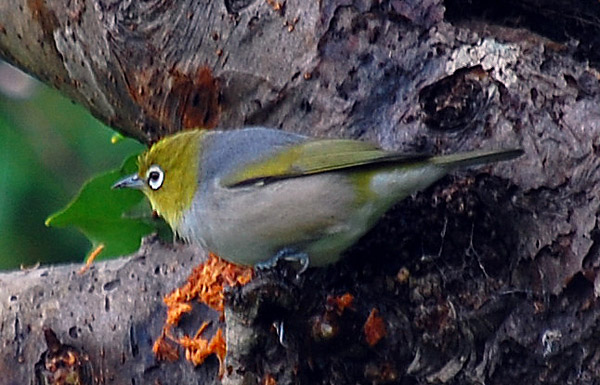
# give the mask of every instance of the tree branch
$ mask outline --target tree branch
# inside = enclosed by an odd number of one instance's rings
[[[299,282],[275,272],[260,277],[251,286],[230,291],[227,310],[228,370],[224,382],[260,381],[272,375],[280,383],[380,383],[410,376],[417,382],[484,383],[531,382],[569,383],[597,377],[599,262],[598,244],[600,107],[597,65],[598,5],[554,1],[482,6],[458,2],[322,2],[285,1],[165,2],[7,0],[0,5],[0,55],[56,87],[114,127],[147,143],[182,128],[201,126],[232,128],[255,123],[320,136],[344,136],[374,141],[386,148],[436,152],[520,146],[527,152],[520,160],[444,179],[434,187],[399,205],[345,260],[331,268],[311,271]],[[154,245],[141,252],[146,258],[97,264],[93,273],[80,277],[72,274],[73,266],[2,275],[2,340],[10,353],[2,357],[0,369],[12,368],[13,383],[31,383],[31,368],[45,348],[41,327],[51,327],[61,341],[87,350],[100,383],[148,383],[149,377],[169,384],[214,377],[214,361],[197,372],[184,363],[156,364],[148,349],[161,321],[155,317],[161,295],[182,281],[183,270],[167,279],[154,274],[154,266],[192,257],[179,251],[160,257],[164,249]],[[385,322],[386,337],[371,347],[363,335],[364,323],[374,307]],[[348,292],[355,298],[353,307],[338,314],[326,298]],[[280,345],[270,328],[271,322],[285,320],[288,349]],[[507,26],[516,20],[524,21],[521,29]],[[71,298],[81,298],[86,307],[75,306]]]

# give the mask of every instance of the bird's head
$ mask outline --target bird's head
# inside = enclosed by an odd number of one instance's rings
[[[173,229],[177,228],[184,212],[190,208],[197,188],[197,180],[200,144],[203,132],[199,130],[187,131],[163,138],[149,149],[138,157],[138,172],[121,179],[112,188],[131,188],[141,190],[148,198],[153,209],[166,220]]]

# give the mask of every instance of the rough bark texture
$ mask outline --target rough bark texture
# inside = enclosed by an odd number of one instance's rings
[[[389,148],[446,153],[463,149],[522,146],[527,154],[515,162],[460,173],[401,203],[342,262],[330,268],[309,271],[298,280],[282,271],[261,275],[250,286],[230,291],[226,317],[228,352],[224,383],[246,384],[275,379],[278,384],[415,383],[593,383],[600,375],[599,322],[600,161],[597,156],[600,141],[599,28],[597,2],[529,1],[474,4],[462,1],[252,1],[4,0],[0,5],[0,55],[54,86],[121,131],[149,143],[168,132],[198,126],[226,128],[258,124],[322,136],[365,138]],[[156,363],[149,350],[162,322],[161,296],[180,283],[195,259],[184,251],[153,243],[132,259],[98,264],[90,275],[76,276],[73,265],[10,273],[0,276],[1,373],[6,384],[33,383],[34,367],[45,350],[43,327],[52,328],[61,342],[84,352],[95,384],[208,383],[216,380],[216,359],[195,370],[186,362]],[[362,329],[372,309],[377,309],[387,333],[376,345],[370,347]],[[340,313],[328,296],[348,293],[355,297],[352,307]],[[284,347],[271,328],[273,321],[284,321]],[[192,325],[215,315],[200,308]]]
[[[191,269],[202,261],[203,254],[201,250],[183,246],[165,246],[153,241],[145,246],[133,257],[99,264],[83,275],[78,273],[80,265],[67,265],[0,274],[0,307],[1,311],[0,330],[2,353],[0,357],[1,383],[7,385],[43,383],[40,379],[43,373],[43,354],[50,354],[44,338],[44,329],[52,329],[62,344],[71,346],[87,362],[84,383],[145,384],[180,384],[195,383],[199,375],[215,380],[215,376],[194,368],[183,360],[173,363],[157,361],[152,352],[152,345],[161,332],[165,316],[162,297],[184,282]],[[198,315],[203,319],[216,319],[207,309],[200,309]]]

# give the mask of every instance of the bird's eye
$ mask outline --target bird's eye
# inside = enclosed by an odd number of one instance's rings
[[[164,173],[162,169],[157,165],[153,165],[148,168],[147,174],[147,178],[146,176],[148,186],[153,190],[158,190],[162,185],[164,181]]]

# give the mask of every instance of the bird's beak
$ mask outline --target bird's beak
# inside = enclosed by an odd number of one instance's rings
[[[135,189],[142,189],[144,186],[144,181],[140,178],[138,174],[137,173],[128,176],[122,179],[115,183],[112,187],[112,189],[128,188]]]

